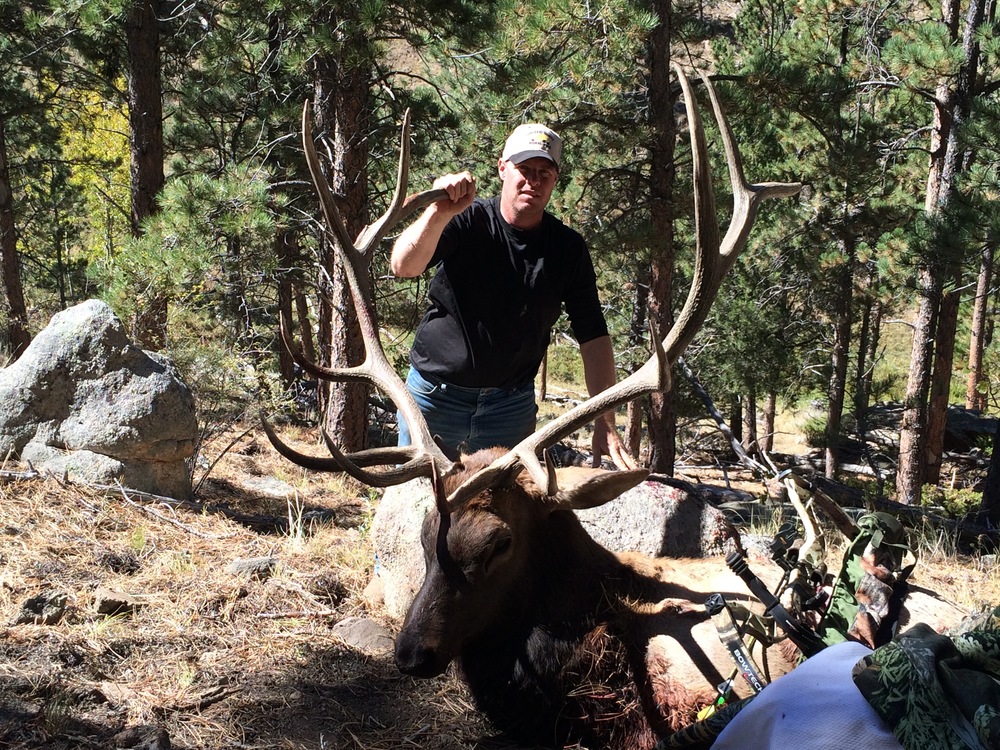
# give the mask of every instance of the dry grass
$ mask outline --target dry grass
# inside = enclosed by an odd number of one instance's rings
[[[363,531],[373,508],[367,492],[360,488],[329,489],[323,482],[300,475],[250,437],[218,468],[218,477],[202,485],[204,507],[168,505],[39,479],[0,484],[0,719],[0,748],[115,747],[111,737],[125,728],[152,724],[165,727],[174,748],[469,748],[489,733],[454,677],[418,682],[398,675],[387,652],[364,653],[345,645],[333,625],[352,614],[381,620],[366,604],[362,592],[371,575],[372,552]],[[66,596],[65,612],[56,624],[16,624],[26,600],[57,593]],[[264,473],[283,474],[298,490],[299,502],[243,489]],[[140,602],[134,613],[109,616],[94,611],[101,589],[132,595]],[[234,559],[274,556],[278,563],[273,575],[260,579],[228,572]]]
[[[348,616],[362,616],[393,627],[364,597],[374,560],[366,532],[377,499],[367,489],[334,477],[313,475],[293,467],[251,433],[238,441],[201,485],[196,504],[162,504],[130,495],[65,485],[53,479],[0,482],[0,748],[103,748],[116,746],[113,736],[124,729],[150,725],[166,728],[172,747],[211,750],[226,748],[424,748],[430,750],[509,748],[472,708],[464,688],[451,676],[421,682],[399,675],[386,651],[363,652],[344,643],[334,626]],[[988,562],[941,556],[924,558],[914,576],[919,585],[942,592],[967,608],[999,597],[1000,575]],[[32,596],[64,594],[66,610],[55,624],[16,623]],[[102,589],[132,595],[139,603],[133,612],[110,616],[94,611]],[[270,577],[254,578],[228,571],[232,561],[273,556],[278,564]],[[285,437],[308,445],[311,435],[290,430]]]

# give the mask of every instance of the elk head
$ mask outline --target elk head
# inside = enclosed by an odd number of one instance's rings
[[[723,279],[743,249],[761,200],[797,194],[800,184],[774,183],[749,184],[744,177],[740,155],[711,83],[702,75],[721,132],[734,198],[733,217],[724,238],[719,230],[703,125],[687,77],[678,65],[674,65],[686,103],[692,152],[697,249],[692,287],[672,329],[661,338],[652,331],[653,355],[629,377],[549,423],[510,450],[490,450],[454,461],[435,441],[403,381],[388,362],[379,342],[368,272],[375,247],[395,223],[444,195],[444,191],[429,191],[404,199],[407,181],[408,117],[404,119],[397,188],[388,211],[353,242],[347,235],[313,146],[307,109],[303,113],[303,138],[310,170],[322,203],[325,225],[344,264],[365,342],[366,360],[356,367],[324,368],[306,360],[282,323],[282,337],[300,366],[319,378],[335,381],[364,381],[381,389],[393,400],[410,426],[414,444],[404,448],[378,448],[345,455],[328,435],[323,435],[331,457],[320,458],[301,454],[284,445],[264,421],[265,430],[277,450],[295,463],[312,469],[344,472],[371,486],[388,486],[421,476],[432,480],[438,510],[425,522],[423,542],[427,561],[426,579],[409,613],[396,652],[401,667],[416,674],[435,674],[444,668],[470,633],[487,626],[489,614],[506,591],[516,601],[518,588],[531,579],[522,551],[534,542],[533,531],[565,509],[597,506],[642,480],[646,472],[604,472],[588,469],[586,481],[559,474],[542,459],[546,449],[604,412],[649,393],[670,388],[670,370],[707,317]]]

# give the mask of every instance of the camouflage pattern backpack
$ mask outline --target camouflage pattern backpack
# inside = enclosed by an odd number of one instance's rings
[[[864,515],[856,523],[858,533],[846,548],[840,569],[833,582],[827,607],[814,630],[827,646],[848,640],[858,641],[874,649],[890,641],[896,632],[900,611],[907,592],[907,580],[915,565],[916,558],[908,543],[906,530],[897,518],[887,513],[877,512]]]

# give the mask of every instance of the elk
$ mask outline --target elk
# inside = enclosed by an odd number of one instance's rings
[[[602,413],[644,395],[671,387],[670,370],[706,318],[724,277],[742,251],[761,200],[797,194],[800,184],[746,182],[740,155],[710,80],[702,76],[722,136],[734,199],[733,218],[723,238],[718,225],[704,130],[688,77],[674,64],[687,109],[693,163],[697,253],[692,287],[673,327],[661,338],[652,330],[653,355],[637,372],[553,421],[509,450],[494,448],[456,457],[436,442],[418,408],[381,348],[368,275],[374,249],[394,224],[443,195],[432,190],[406,198],[409,120],[404,117],[397,189],[385,214],[351,243],[316,156],[306,107],[302,123],[306,157],[320,198],[325,227],[342,256],[366,347],[365,361],[350,367],[322,367],[305,359],[282,320],[282,337],[295,358],[313,376],[333,381],[362,381],[379,388],[392,399],[410,426],[412,445],[345,453],[324,433],[330,457],[309,456],[285,446],[264,419],[264,427],[275,449],[295,463],[316,470],[344,472],[371,486],[385,487],[420,477],[431,479],[437,509],[426,516],[422,532],[426,577],[407,613],[395,644],[395,661],[402,673],[433,678],[456,662],[478,705],[498,728],[524,741],[548,744],[580,742],[592,747],[651,748],[659,737],[692,720],[694,710],[716,697],[715,687],[731,663],[702,605],[709,593],[722,592],[730,599],[746,599],[744,585],[718,560],[653,559],[633,554],[616,554],[598,545],[584,530],[572,511],[607,503],[648,476],[646,471],[608,471],[577,467],[553,468],[545,450]]]

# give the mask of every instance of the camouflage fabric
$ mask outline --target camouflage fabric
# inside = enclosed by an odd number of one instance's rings
[[[896,518],[886,513],[869,513],[857,519],[858,534],[846,550],[840,570],[834,584],[827,610],[816,628],[816,632],[827,645],[852,640],[863,643],[873,649],[890,641],[899,615],[899,607],[906,591],[905,582],[917,562],[908,544],[906,530]]]
[[[688,726],[660,740],[653,750],[667,750],[681,748],[688,750],[707,750],[730,721],[742,710],[750,704],[755,696],[751,696],[741,700],[723,705],[706,718]]]
[[[967,623],[955,634],[941,635],[925,624],[916,625],[859,661],[853,671],[854,684],[906,750],[1000,750],[1000,611],[999,607]],[[741,710],[753,710],[753,697],[722,707],[711,716],[660,740],[655,749],[685,748],[689,750],[708,749],[725,727]],[[835,713],[826,718],[836,721]]]
[[[1000,748],[1000,607],[976,624],[977,629],[951,636],[941,635],[923,623],[912,627],[892,642],[877,649],[858,663],[854,670],[854,681],[859,690],[907,750],[955,750]]]

